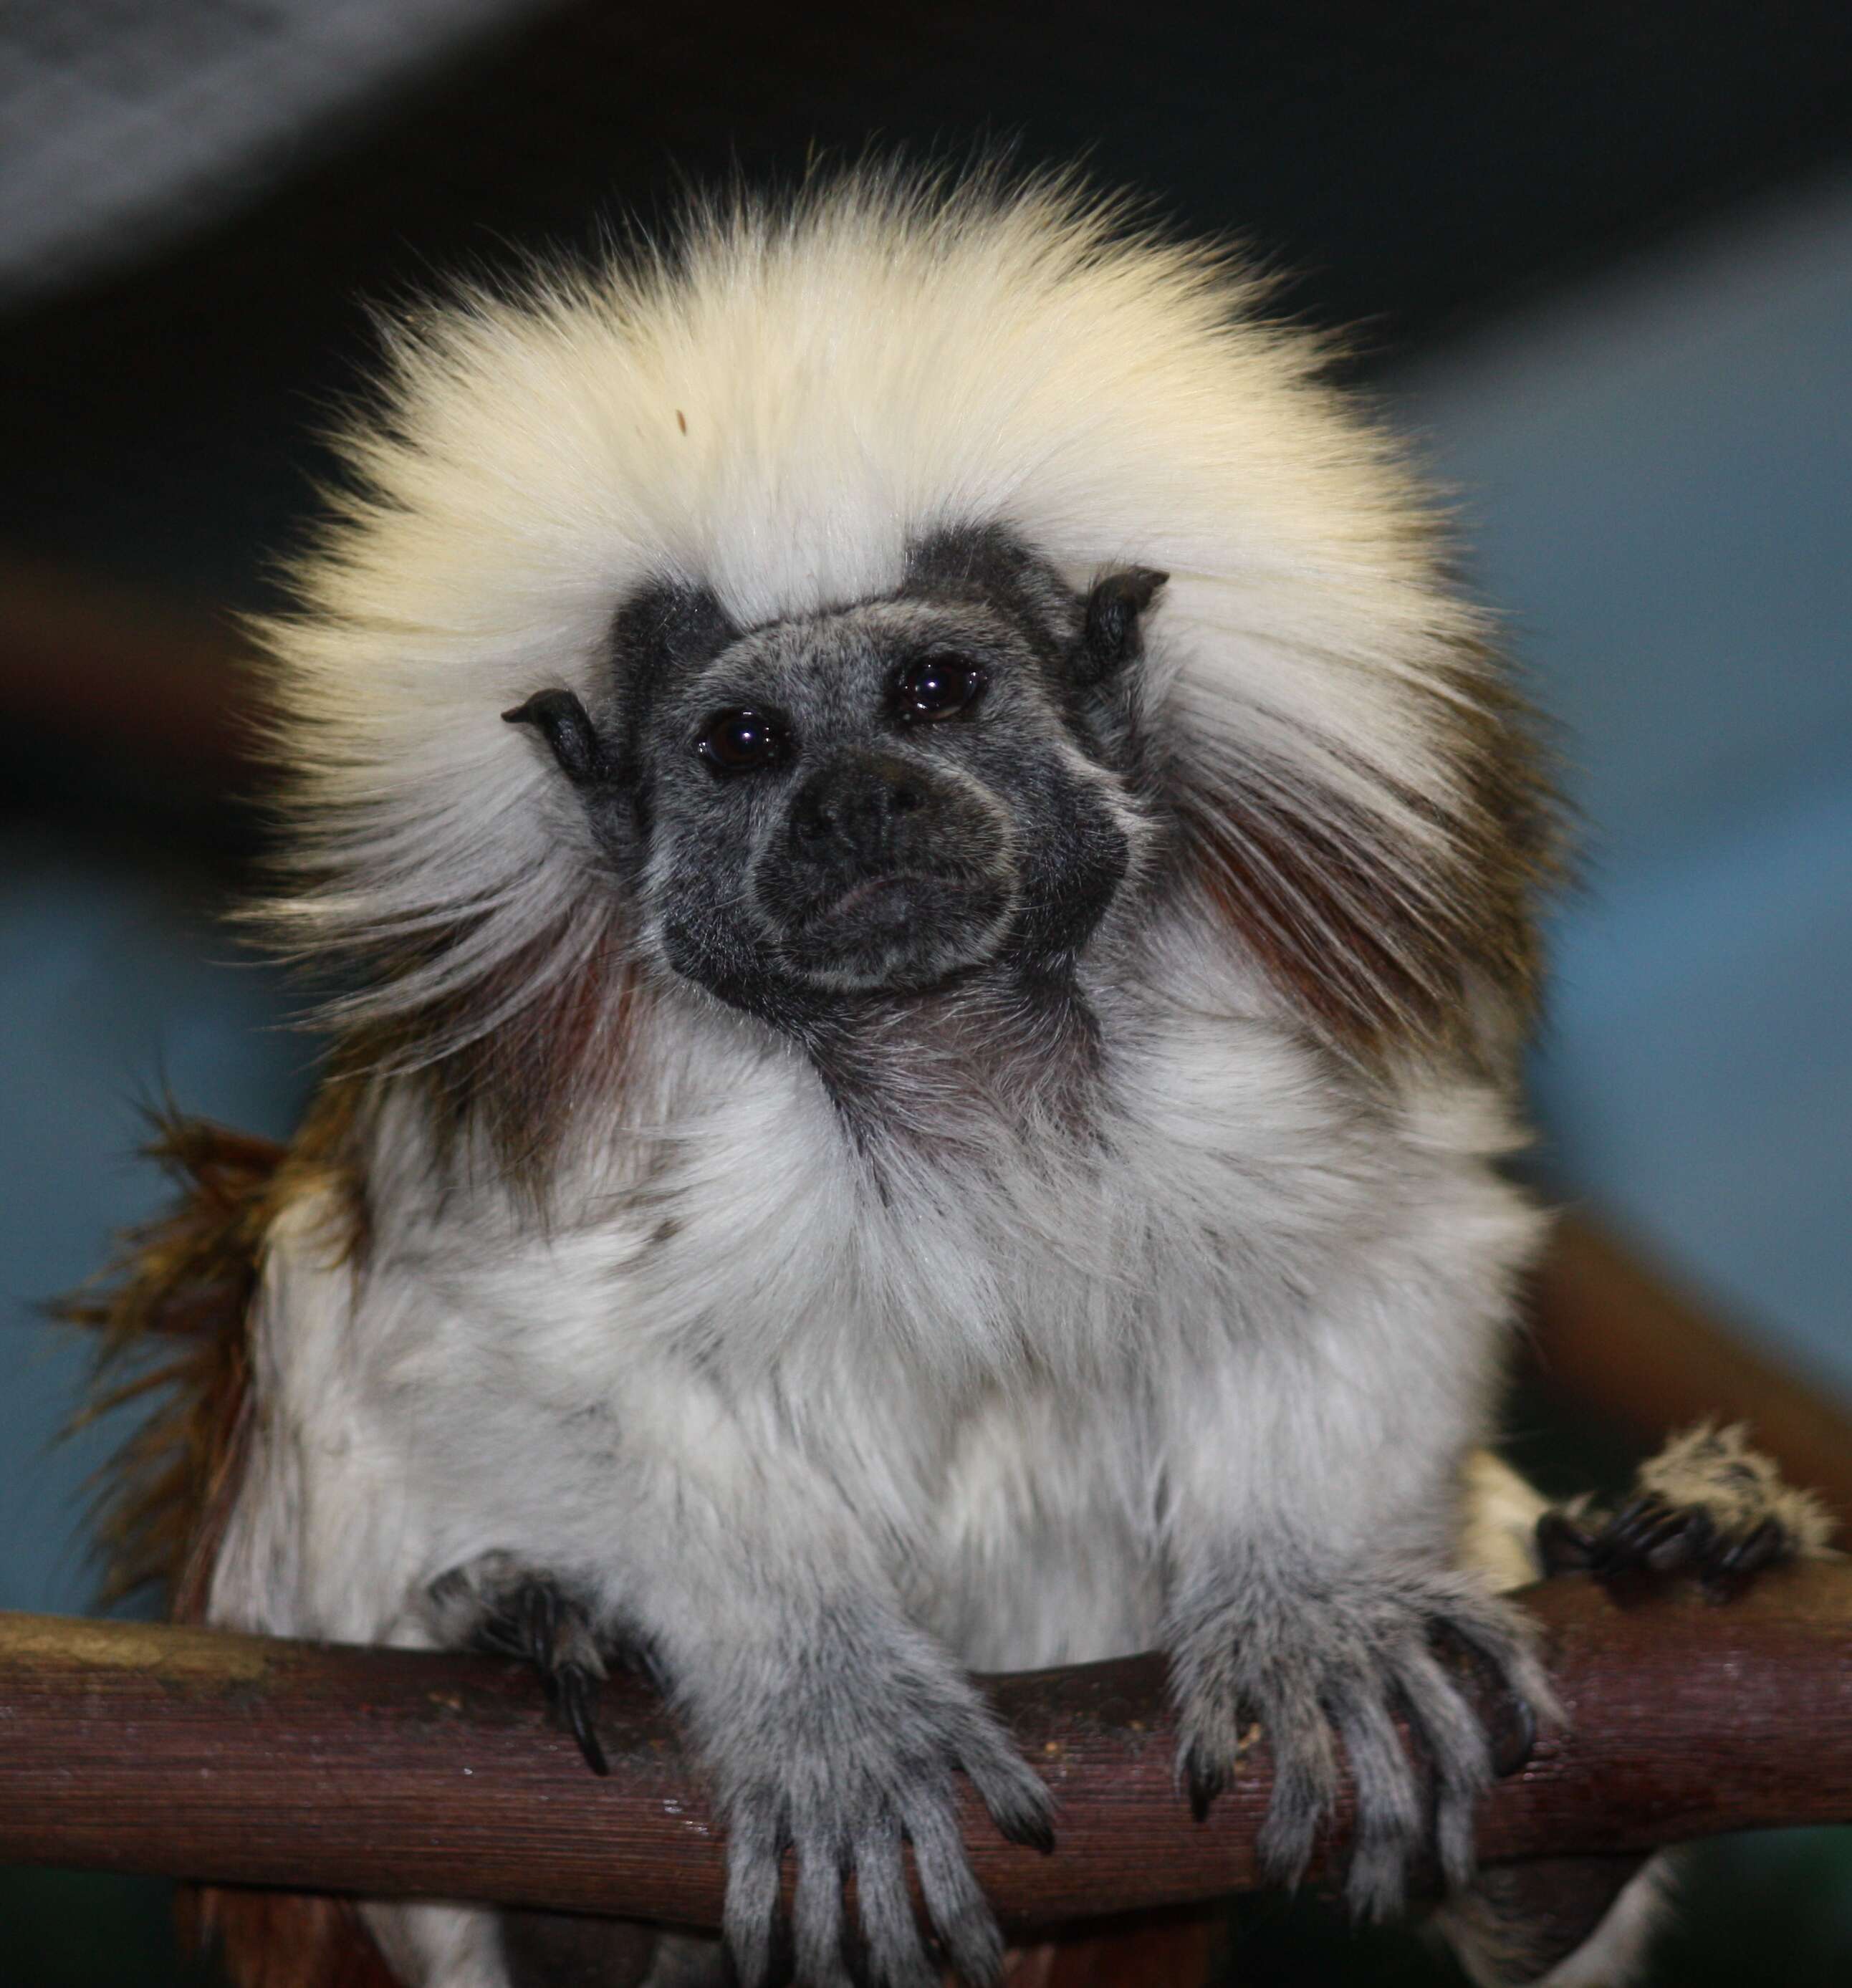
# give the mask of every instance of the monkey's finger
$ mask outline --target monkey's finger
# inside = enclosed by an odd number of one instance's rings
[[[724,1937],[732,1958],[740,1988],[765,1988],[772,1969],[773,1931],[778,1909],[782,1836],[771,1804],[748,1798],[734,1803],[728,1817],[727,1876],[722,1922]]]
[[[833,1831],[801,1831],[796,1841],[797,1873],[793,1912],[797,1980],[809,1988],[851,1988],[843,1952],[843,1857]]]
[[[556,1662],[559,1602],[556,1591],[547,1582],[536,1581],[528,1584],[521,1592],[519,1612],[528,1654],[545,1677],[552,1675]]]
[[[1307,1691],[1262,1709],[1261,1724],[1272,1747],[1275,1780],[1268,1809],[1256,1846],[1262,1869],[1275,1882],[1296,1887],[1310,1861],[1319,1827],[1331,1809],[1339,1783],[1336,1747],[1330,1724],[1315,1696]]]
[[[1360,1919],[1385,1919],[1398,1911],[1404,1900],[1408,1860],[1421,1834],[1422,1815],[1413,1769],[1386,1707],[1372,1680],[1359,1678],[1337,1699],[1337,1724],[1350,1764],[1355,1791],[1356,1819],[1345,1887],[1346,1901],[1353,1915]]]
[[[1763,1519],[1748,1535],[1723,1551],[1718,1560],[1719,1571],[1732,1574],[1746,1575],[1761,1570],[1788,1548],[1787,1531],[1779,1520],[1772,1516]]]
[[[467,1604],[471,1614],[469,1641],[484,1652],[531,1662],[530,1642],[518,1609],[512,1600],[485,1600],[461,1570],[444,1577],[442,1585],[445,1603],[460,1610]]]
[[[1597,1536],[1563,1510],[1553,1510],[1544,1513],[1537,1521],[1535,1533],[1538,1555],[1544,1574],[1550,1576],[1586,1570],[1591,1565]]]
[[[1423,1649],[1404,1652],[1400,1665],[1403,1688],[1414,1714],[1428,1705],[1453,1706],[1489,1750],[1492,1777],[1502,1779],[1519,1772],[1534,1753],[1540,1729],[1536,1708],[1507,1675],[1504,1652],[1468,1638],[1444,1618],[1431,1625],[1428,1638],[1434,1648],[1470,1666],[1495,1699],[1489,1713],[1490,1725],[1483,1725],[1460,1698],[1444,1672],[1435,1667],[1439,1690],[1431,1688],[1420,1660],[1430,1654]],[[1446,1719],[1448,1712],[1437,1709],[1436,1716]]]
[[[1523,1720],[1533,1729],[1539,1720],[1561,1726],[1566,1717],[1553,1685],[1536,1652],[1536,1628],[1528,1618],[1501,1600],[1456,1596],[1449,1598],[1431,1621],[1431,1634],[1455,1641],[1483,1665],[1496,1685],[1524,1707]]]
[[[1679,1515],[1681,1523],[1666,1527],[1646,1555],[1647,1564],[1653,1573],[1663,1575],[1680,1572],[1702,1563],[1715,1548],[1715,1531],[1708,1515],[1701,1510]]]
[[[1629,1500],[1597,1539],[1591,1562],[1597,1575],[1627,1570],[1628,1567],[1648,1567],[1656,1571],[1671,1571],[1679,1562],[1675,1543],[1688,1529],[1693,1514],[1669,1507],[1655,1495],[1641,1493]],[[1656,1554],[1665,1564],[1654,1566]]]
[[[1398,1682],[1415,1736],[1427,1756],[1433,1777],[1435,1850],[1448,1886],[1462,1888],[1469,1882],[1476,1868],[1475,1826],[1476,1801],[1494,1777],[1495,1765],[1490,1743],[1479,1719],[1444,1668],[1428,1649],[1418,1645],[1403,1652],[1397,1664]],[[1524,1700],[1512,1693],[1501,1675],[1498,1681],[1501,1692],[1522,1709],[1533,1738],[1536,1722]]]
[[[1053,1797],[1045,1783],[1028,1767],[1009,1740],[986,1719],[974,1719],[954,1745],[957,1763],[979,1794],[998,1829],[1007,1839],[1047,1852],[1055,1847],[1052,1822]]]
[[[1491,1748],[1492,1770],[1495,1778],[1505,1779],[1520,1773],[1535,1755],[1540,1729],[1536,1708],[1525,1696],[1507,1687],[1502,1691],[1494,1724],[1486,1735]]]
[[[910,1801],[903,1807],[903,1822],[913,1846],[921,1889],[930,1919],[957,1973],[973,1988],[991,1988],[1000,1980],[1003,1950],[1001,1932],[971,1871],[953,1811],[944,1800],[929,1797]]]
[[[1665,1521],[1651,1527],[1634,1528],[1624,1539],[1599,1541],[1591,1570],[1598,1581],[1612,1584],[1648,1581],[1681,1571],[1691,1564],[1691,1555],[1680,1537],[1685,1530],[1682,1521]]]
[[[902,1836],[897,1821],[864,1834],[856,1845],[858,1915],[868,1955],[870,1974],[878,1988],[938,1988],[941,1973],[928,1954],[906,1885],[902,1854]]]
[[[1193,1745],[1186,1749],[1183,1767],[1192,1816],[1199,1824],[1207,1821],[1215,1799],[1225,1790],[1228,1777],[1222,1767],[1199,1746]]]
[[[1744,1591],[1756,1573],[1789,1550],[1791,1542],[1786,1527],[1771,1515],[1741,1539],[1725,1546],[1712,1555],[1700,1576],[1700,1585],[1706,1599],[1716,1603],[1727,1602]]]
[[[597,1679],[577,1663],[566,1663],[560,1666],[552,1679],[555,1699],[560,1718],[576,1741],[588,1767],[596,1776],[608,1776],[609,1765],[595,1728],[594,1716],[597,1698]]]

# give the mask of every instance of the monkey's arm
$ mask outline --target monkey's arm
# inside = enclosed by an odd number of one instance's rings
[[[954,1967],[974,1983],[993,1979],[1002,1956],[999,1935],[966,1861],[954,1807],[954,1774],[968,1776],[1005,1834],[1018,1841],[1047,1841],[1049,1798],[949,1654],[904,1616],[859,1518],[829,1477],[781,1445],[774,1456],[719,1401],[691,1385],[677,1419],[684,1435],[700,1421],[699,1440],[651,1448],[640,1431],[622,1469],[627,1493],[610,1567],[602,1574],[611,1625],[638,1637],[707,1770],[727,1830],[728,1871],[725,1926],[742,1981],[756,1984],[772,1971],[782,1853],[793,1851],[797,1874],[793,1927],[798,1978],[825,1986],[848,1980],[843,1926],[843,1878],[855,1877],[861,1927],[875,1979],[900,1985],[937,1982],[909,1903],[902,1844],[911,1844],[928,1915]],[[497,1583],[504,1589],[516,1570],[499,1554]]]
[[[1008,1835],[1045,1841],[1049,1800],[948,1653],[904,1615],[863,1513],[765,1409],[740,1408],[694,1376],[637,1350],[633,1387],[583,1455],[532,1374],[511,1365],[485,1395],[476,1361],[506,1349],[504,1327],[447,1311],[424,1260],[382,1249],[361,1276],[343,1259],[328,1209],[308,1202],[282,1215],[270,1236],[251,1343],[257,1410],[242,1483],[216,1560],[211,1617],[230,1627],[363,1641],[468,1642],[485,1625],[460,1618],[458,1568],[492,1604],[542,1574],[582,1601],[598,1637],[640,1645],[687,1728],[728,1829],[727,1931],[745,1982],[771,1970],[782,1853],[792,1848],[799,1870],[793,1926],[802,1978],[826,1985],[845,1980],[842,1878],[856,1876],[862,1931],[878,1979],[904,1985],[938,1982],[909,1902],[902,1845],[910,1842],[928,1916],[953,1965],[975,1982],[995,1975],[1002,1942],[968,1865],[955,1817],[955,1776],[965,1774]]]
[[[1166,1546],[1170,1589],[1166,1642],[1173,1662],[1185,1768],[1199,1809],[1212,1798],[1258,1733],[1265,1733],[1276,1763],[1274,1794],[1260,1852],[1282,1882],[1297,1879],[1336,1794],[1340,1746],[1357,1787],[1357,1823],[1346,1895],[1357,1912],[1380,1916],[1400,1907],[1411,1860],[1431,1841],[1448,1884],[1463,1886],[1474,1870],[1472,1821],[1475,1800],[1502,1766],[1442,1656],[1463,1654],[1502,1679],[1517,1713],[1511,1743],[1520,1750],[1527,1725],[1554,1709],[1524,1623],[1460,1552],[1461,1466],[1478,1436],[1490,1337],[1474,1324],[1474,1295],[1455,1286],[1358,1283],[1347,1303],[1299,1321],[1291,1334],[1232,1345],[1218,1372],[1195,1374],[1168,1402]],[[1405,1709],[1432,1770],[1432,1808],[1393,1725],[1393,1710]]]
[[[663,1652],[671,1689],[714,1780],[729,1833],[725,1929],[743,1983],[755,1985],[768,1974],[782,1848],[793,1847],[799,1872],[793,1917],[797,1978],[825,1985],[847,1980],[841,1944],[841,1878],[852,1871],[875,1978],[897,1985],[938,1980],[920,1943],[906,1889],[901,1842],[911,1843],[928,1915],[957,1972],[975,1983],[992,1980],[1001,1963],[1001,1938],[968,1865],[953,1806],[953,1771],[968,1775],[1003,1834],[1020,1841],[1049,1841],[1049,1799],[948,1653],[902,1616],[858,1521],[832,1487],[782,1458],[774,1472],[735,1467],[698,1482],[684,1467],[651,1516],[665,1552],[646,1612]]]

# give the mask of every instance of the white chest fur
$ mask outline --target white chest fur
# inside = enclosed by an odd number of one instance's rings
[[[438,1189],[422,1164],[416,1114],[388,1112],[375,1133],[376,1246],[358,1270],[328,1263],[307,1207],[275,1237],[260,1328],[272,1493],[246,1500],[265,1546],[228,1544],[218,1591],[223,1611],[269,1625],[370,1637],[417,1634],[409,1597],[445,1568],[495,1548],[595,1577],[690,1472],[723,1521],[782,1476],[813,1476],[853,1509],[893,1583],[971,1662],[1045,1662],[1149,1640],[1158,1602],[1153,1527],[1178,1392],[1232,1388],[1230,1443],[1245,1443],[1296,1364],[1264,1349],[1317,1352],[1327,1319],[1347,1317],[1355,1286],[1431,1305],[1436,1317],[1396,1343],[1395,1357],[1451,1361],[1475,1396],[1489,1324],[1479,1292],[1527,1246],[1530,1219],[1488,1174],[1485,1157],[1507,1140],[1496,1106],[1469,1094],[1392,1111],[1346,1095],[1300,1044],[1262,1023],[1150,1021],[1098,1084],[1105,1108],[1087,1137],[1032,1119],[1012,1125],[985,1104],[939,1117],[936,1144],[869,1151],[808,1061],[718,1025],[635,1088],[624,1126],[562,1182],[548,1222],[502,1191]]]

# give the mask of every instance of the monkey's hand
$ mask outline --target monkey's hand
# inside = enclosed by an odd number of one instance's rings
[[[779,1673],[743,1682],[737,1665],[718,1693],[697,1692],[690,1709],[703,1753],[716,1780],[728,1834],[728,1871],[724,1927],[743,1988],[759,1988],[772,1971],[782,1852],[790,1848],[797,1864],[793,1929],[796,1978],[809,1988],[847,1988],[851,1973],[843,1949],[843,1879],[854,1875],[868,1980],[884,1988],[935,1988],[943,1976],[916,1923],[906,1884],[902,1845],[911,1842],[927,1913],[947,1960],[968,1983],[995,1981],[1003,1952],[998,1927],[968,1867],[954,1806],[954,1773],[966,1775],[1006,1838],[1050,1848],[1050,1797],[951,1659],[909,1625],[873,1610],[858,1624],[833,1611],[816,1643],[785,1652]]]
[[[1580,1570],[1617,1585],[1690,1575],[1712,1601],[1729,1600],[1764,1568],[1783,1560],[1826,1554],[1833,1522],[1820,1499],[1785,1483],[1773,1461],[1748,1447],[1746,1428],[1702,1425],[1678,1436],[1639,1469],[1631,1494],[1611,1516],[1583,1499],[1546,1513],[1537,1522],[1537,1549],[1545,1572],[1552,1574]]]
[[[539,1672],[553,1716],[574,1738],[589,1768],[601,1777],[610,1770],[593,1723],[599,1687],[607,1675],[606,1650],[595,1631],[590,1600],[552,1574],[532,1567],[511,1554],[493,1550],[440,1577],[426,1591],[426,1609],[442,1644],[524,1660]]]
[[[1171,1642],[1174,1687],[1180,1709],[1182,1767],[1199,1819],[1259,1738],[1269,1745],[1275,1771],[1271,1804],[1258,1845],[1264,1869],[1278,1882],[1297,1883],[1338,1794],[1340,1742],[1354,1783],[1356,1817],[1345,1898],[1359,1916],[1384,1917],[1401,1909],[1411,1861],[1431,1847],[1449,1887],[1465,1886],[1474,1875],[1474,1805],[1495,1776],[1521,1765],[1539,1719],[1557,1716],[1526,1620],[1468,1574],[1418,1564],[1335,1570],[1324,1579],[1267,1577],[1249,1564],[1177,1609]],[[1495,1753],[1448,1659],[1463,1655],[1499,1682],[1512,1702],[1514,1743]],[[1392,1707],[1404,1712],[1432,1792],[1392,1723]]]

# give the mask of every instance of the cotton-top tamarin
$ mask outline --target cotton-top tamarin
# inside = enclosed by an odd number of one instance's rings
[[[1060,184],[943,183],[864,171],[776,202],[699,209],[659,252],[461,299],[391,330],[390,384],[347,442],[353,486],[268,637],[293,840],[266,928],[286,952],[350,966],[331,1070],[292,1156],[228,1215],[221,1255],[249,1265],[251,1298],[194,1430],[187,1606],[239,1629],[414,1645],[482,1640],[532,1655],[594,1765],[596,1682],[617,1651],[647,1665],[677,1708],[727,1833],[726,1939],[748,1985],[773,1965],[781,1857],[795,1858],[797,1976],[906,1984],[995,1977],[1000,1942],[954,1821],[961,1774],[1007,1835],[1044,1842],[1059,1818],[966,1676],[1164,1647],[1171,1659],[1188,1790],[1209,1803],[1258,1720],[1276,1764],[1263,1857],[1282,1881],[1304,1868],[1347,1756],[1357,1813],[1344,1889],[1360,1915],[1397,1909],[1411,1858],[1432,1851],[1483,1979],[1539,1970],[1475,1875],[1472,1808],[1494,1770],[1485,1736],[1437,1650],[1468,1648],[1537,1719],[1553,1709],[1522,1620],[1495,1592],[1536,1506],[1484,1459],[1514,1299],[1542,1222],[1499,1164],[1519,1141],[1512,1073],[1538,979],[1533,903],[1556,861],[1553,810],[1478,613],[1445,577],[1435,514],[1393,442],[1326,383],[1316,343],[1256,314],[1256,284],[1225,254],[1166,242]],[[428,1988],[704,1979],[715,1956],[691,1940],[462,1907],[376,1905],[364,1923],[396,1978]],[[1719,1576],[1811,1536],[1812,1512],[1750,1499],[1703,1547]],[[1666,1551],[1635,1513],[1605,1535],[1558,1520],[1558,1546]],[[172,1238],[142,1297],[198,1272]],[[226,1902],[228,1943],[278,1936]]]

